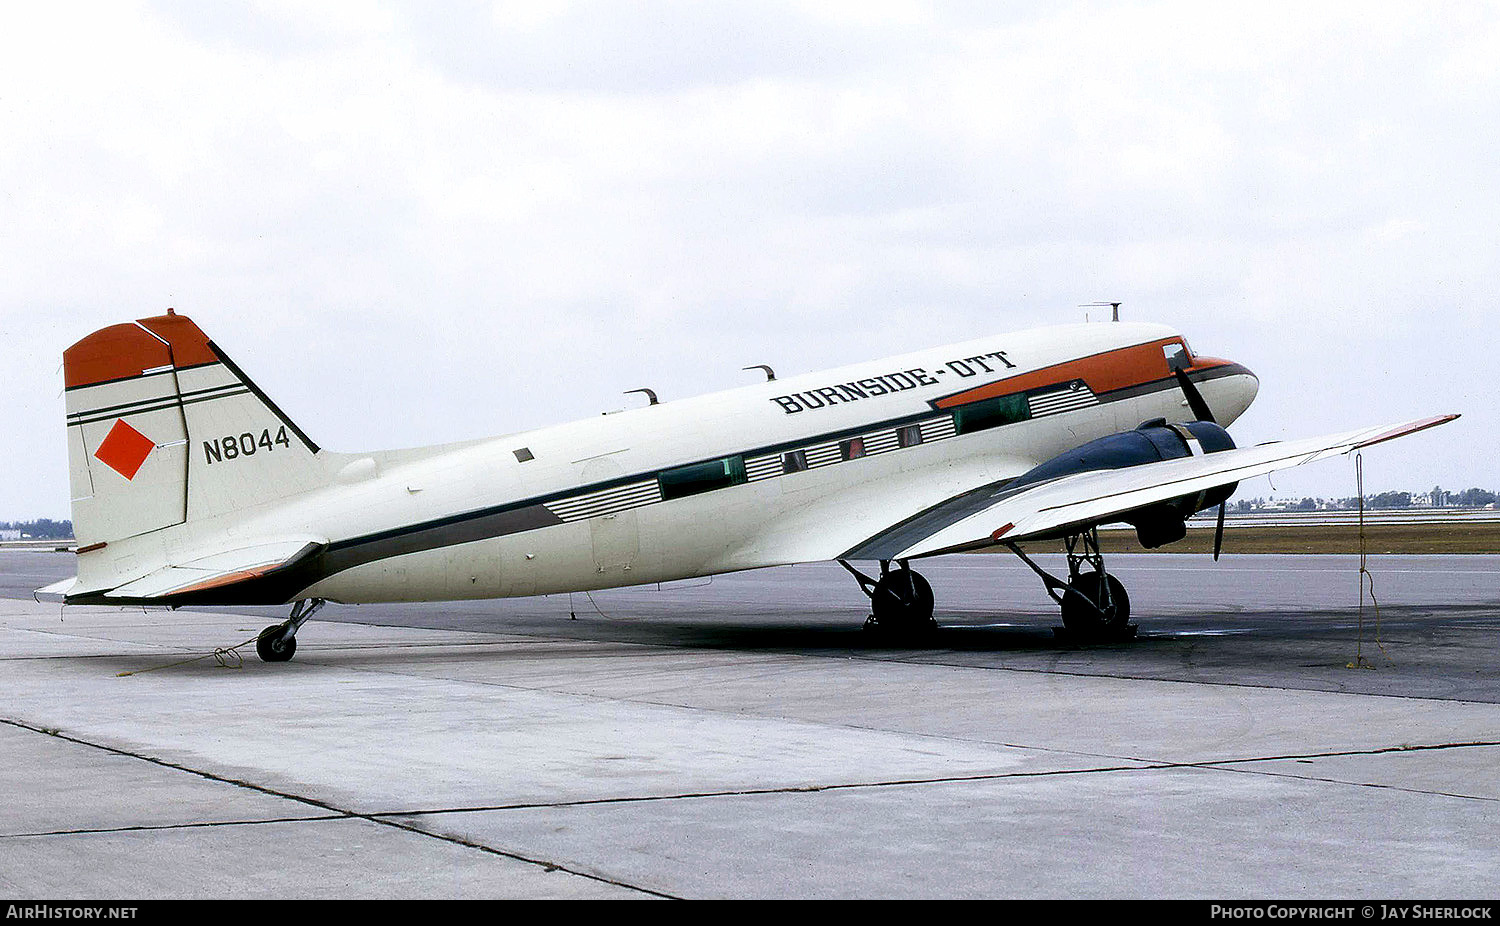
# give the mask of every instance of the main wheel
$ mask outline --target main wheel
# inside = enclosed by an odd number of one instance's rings
[[[929,630],[935,627],[933,616],[935,600],[930,585],[924,577],[909,568],[899,568],[884,574],[875,585],[871,600],[874,626],[881,631],[911,634]]]
[[[282,640],[282,634],[285,629],[285,625],[274,625],[264,629],[257,637],[256,646],[257,653],[262,660],[268,662],[283,662],[291,660],[296,650],[296,637]]]
[[[1129,599],[1123,584],[1112,575],[1105,577],[1107,582],[1101,580],[1100,572],[1081,573],[1067,588],[1063,595],[1061,607],[1063,624],[1070,633],[1082,639],[1120,638],[1128,635]]]

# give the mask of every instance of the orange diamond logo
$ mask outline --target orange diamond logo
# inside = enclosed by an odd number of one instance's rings
[[[155,446],[153,441],[125,422],[121,418],[114,425],[93,455],[128,480],[133,479]]]

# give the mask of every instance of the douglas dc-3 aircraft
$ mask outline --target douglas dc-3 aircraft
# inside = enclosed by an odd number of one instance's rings
[[[271,663],[292,658],[299,628],[323,603],[468,599],[537,595],[660,582],[777,565],[837,560],[871,599],[870,629],[904,635],[933,626],[934,594],[910,562],[926,556],[1004,545],[1028,563],[1060,606],[1066,631],[1080,638],[1120,638],[1133,633],[1126,590],[1105,568],[1096,539],[1100,523],[1128,522],[1148,549],[1179,540],[1192,513],[1219,506],[1215,558],[1222,538],[1224,502],[1240,480],[1361,448],[1452,420],[1450,415],[1239,449],[1223,427],[1243,413],[1258,392],[1258,379],[1239,363],[1195,355],[1179,333],[1155,323],[1093,323],[1014,333],[803,375],[710,394],[536,430],[433,447],[355,454],[325,451],[291,421],[189,317],[169,313],[95,331],[63,353],[77,577],[39,591],[72,603],[182,606],[291,603],[291,617],[259,634],[258,653]],[[1065,581],[1042,570],[1017,543],[1062,539],[1069,568]],[[878,577],[861,572],[852,562],[878,563]]]

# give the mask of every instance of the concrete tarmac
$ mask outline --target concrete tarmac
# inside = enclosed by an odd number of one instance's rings
[[[301,631],[295,661],[274,665],[212,652],[250,639],[284,609],[167,612],[33,604],[28,591],[72,571],[68,555],[0,552],[0,789],[0,894],[16,898],[305,897],[977,897],[1500,898],[1500,557],[1371,557],[1381,618],[1359,614],[1357,564],[1352,557],[1116,556],[1109,563],[1129,588],[1140,637],[1130,644],[1079,647],[1053,636],[1056,614],[1032,573],[1007,556],[947,557],[920,566],[937,591],[940,630],[920,648],[883,645],[858,629],[867,609],[852,580],[835,564],[755,572],[678,585],[513,601],[327,608]]]

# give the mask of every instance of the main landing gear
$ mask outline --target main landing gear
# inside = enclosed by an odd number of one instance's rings
[[[1006,545],[1042,579],[1047,592],[1060,606],[1065,633],[1076,642],[1116,642],[1134,638],[1139,627],[1129,622],[1130,607],[1128,594],[1120,581],[1105,571],[1096,528],[1065,536],[1069,578],[1065,582],[1042,569],[1015,544]],[[891,568],[892,561],[881,560],[879,579],[865,575],[843,560],[837,561],[854,576],[871,601],[871,613],[864,628],[892,638],[916,638],[935,629],[933,592],[927,580],[910,568],[907,560],[897,560],[897,568]]]
[[[871,601],[872,612],[865,625],[866,629],[894,636],[917,636],[935,629],[933,592],[927,580],[918,573],[910,569],[907,560],[899,561],[896,569],[891,569],[889,560],[880,561],[881,575],[876,580],[860,572],[843,560],[838,560],[840,564],[854,576]]]
[[[1139,628],[1129,622],[1129,599],[1123,584],[1105,571],[1102,555],[1099,551],[1097,529],[1091,527],[1086,531],[1064,537],[1070,578],[1065,582],[1042,570],[1015,543],[1006,546],[1042,578],[1048,594],[1060,605],[1063,624],[1068,635],[1081,642],[1109,642],[1132,639]]]
[[[297,601],[293,603],[291,614],[286,622],[265,628],[258,636],[255,649],[262,660],[268,662],[283,662],[291,660],[296,650],[295,635],[302,625],[324,606],[325,600],[316,598]]]

